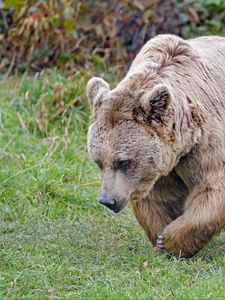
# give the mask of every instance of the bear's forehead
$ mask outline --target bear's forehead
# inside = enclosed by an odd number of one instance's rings
[[[133,142],[131,141],[138,138],[136,137],[135,139],[136,133],[136,127],[133,123],[132,125],[132,121],[127,121],[121,122],[117,124],[113,127],[109,125],[109,123],[105,120],[98,120],[98,121],[91,125],[89,129],[89,147],[93,150],[91,151],[95,151],[100,152],[100,148],[102,152],[104,148],[116,149],[120,147],[120,145],[128,144],[127,145],[127,146]]]
[[[116,126],[112,129],[107,128],[106,124],[100,122],[96,122],[90,129],[89,136],[89,151],[93,159],[96,161],[111,163],[119,158],[120,159],[130,159],[143,158],[144,156],[148,156],[154,157],[155,153],[159,153],[159,144],[156,139],[154,135],[148,134],[145,130],[141,130],[134,122],[128,121],[127,123],[126,121],[121,124]]]
[[[109,146],[116,149],[123,145],[126,145],[126,148],[132,147],[132,145],[139,143],[142,141],[151,139],[154,137],[154,133],[148,130],[148,131],[143,127],[138,124],[134,120],[130,119],[124,119],[119,122],[112,127],[109,124],[107,120],[99,120],[90,126],[92,127],[89,130],[90,134],[89,135],[90,145],[93,145],[93,147],[98,148]]]
[[[126,98],[117,96],[118,97],[111,97],[109,96],[104,102],[101,107],[99,113],[97,117],[97,121],[101,124],[102,122],[108,129],[112,129],[115,127],[120,127],[118,126],[125,127],[124,122],[129,121],[133,121],[133,112],[135,105],[135,103],[134,98],[130,97],[129,99],[128,95]]]

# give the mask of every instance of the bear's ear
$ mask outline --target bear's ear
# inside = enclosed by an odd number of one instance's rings
[[[109,84],[105,81],[102,79],[98,77],[94,77],[90,79],[87,84],[86,91],[87,96],[92,107],[96,101],[100,98],[100,95],[107,93],[110,89]]]
[[[143,95],[140,100],[139,106],[136,111],[136,116],[139,121],[150,123],[164,123],[164,118],[166,115],[171,102],[172,96],[171,92],[168,87],[164,85],[158,84],[149,92]]]

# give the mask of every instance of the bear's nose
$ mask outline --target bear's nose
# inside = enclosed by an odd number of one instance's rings
[[[101,195],[100,198],[100,202],[99,200],[100,204],[101,204],[107,207],[115,212],[117,211],[117,207],[116,200],[113,198],[106,195]]]

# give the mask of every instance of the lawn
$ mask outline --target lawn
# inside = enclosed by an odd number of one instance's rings
[[[151,246],[142,230],[138,225],[128,207],[118,215],[112,214],[98,204],[98,198],[100,183],[100,173],[88,156],[86,148],[86,136],[88,120],[88,110],[84,94],[86,77],[83,73],[71,79],[68,84],[66,79],[57,72],[53,72],[30,78],[26,75],[9,78],[0,82],[0,210],[0,298],[9,299],[163,299],[225,299],[225,252],[221,248],[225,241],[225,234],[222,233],[210,243],[196,256],[189,260],[168,259],[163,255],[152,255]],[[59,99],[56,104],[54,98]],[[66,99],[63,104],[61,98]]]

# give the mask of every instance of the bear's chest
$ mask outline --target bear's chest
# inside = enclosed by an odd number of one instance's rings
[[[189,156],[182,157],[179,162],[175,168],[175,170],[178,175],[183,181],[188,188],[189,192],[193,190],[194,186],[196,186],[200,181],[201,183],[202,175],[202,167],[198,160],[194,157],[191,155],[187,155]]]

